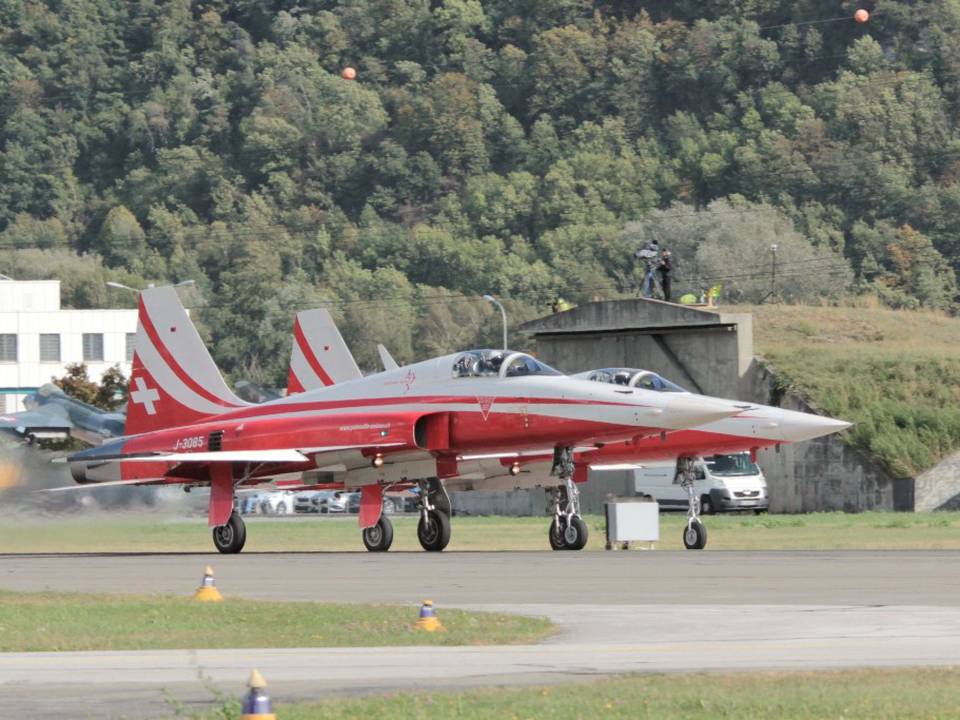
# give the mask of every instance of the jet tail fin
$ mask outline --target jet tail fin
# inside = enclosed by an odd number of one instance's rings
[[[143,289],[140,295],[138,321],[127,408],[125,434],[135,434],[193,423],[206,417],[249,405],[235,396],[226,384],[172,286]]]
[[[384,368],[387,371],[397,369],[399,366],[386,347],[382,344],[378,344],[377,347],[380,358]]]
[[[298,312],[294,326],[293,341],[288,378],[288,395],[320,388],[346,381],[361,378],[362,374],[336,326],[332,317],[325,308]]]

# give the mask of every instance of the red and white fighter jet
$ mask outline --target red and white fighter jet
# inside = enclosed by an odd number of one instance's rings
[[[73,477],[78,483],[157,484],[211,487],[208,521],[219,552],[239,552],[247,535],[242,519],[232,510],[235,488],[264,482],[279,475],[317,469],[345,471],[351,486],[362,488],[360,520],[365,545],[372,551],[389,549],[393,529],[381,510],[384,488],[409,486],[418,477],[423,506],[417,534],[425,550],[442,550],[450,540],[449,503],[442,481],[457,475],[460,460],[479,456],[549,455],[557,493],[564,505],[563,526],[552,526],[552,533],[568,537],[568,547],[583,547],[587,528],[580,517],[574,478],[573,448],[599,446],[701,425],[739,413],[740,409],[727,402],[613,386],[565,376],[524,353],[484,350],[460,352],[256,405],[240,402],[227,388],[172,288],[152,288],[142,292],[124,437],[69,457]]]
[[[847,429],[851,423],[819,415],[755,404],[739,404],[737,414],[697,427],[674,432],[637,436],[625,441],[604,443],[600,446],[575,448],[573,455],[573,477],[576,482],[586,482],[589,470],[618,465],[635,465],[656,460],[677,460],[676,480],[689,494],[688,519],[683,536],[687,549],[702,549],[706,544],[706,529],[699,517],[700,506],[706,498],[697,498],[694,493],[693,461],[699,456],[736,453],[749,451],[754,459],[759,449],[808,440]],[[519,452],[457,457],[455,473],[447,478],[447,487],[457,489],[478,484],[486,490],[544,487],[552,493],[555,518],[552,528],[571,528],[573,523],[565,515],[566,506],[557,496],[557,489],[550,476],[553,460],[552,455]],[[618,367],[582,372],[572,378],[664,393],[674,393],[716,402],[720,399],[694,395],[653,372],[640,369]],[[330,360],[342,366],[352,361],[352,356],[339,334],[333,335],[329,328],[333,321],[328,316],[323,335],[316,338],[330,355]],[[326,374],[318,364],[312,373],[303,373],[303,382],[310,387],[323,387]],[[556,549],[568,548],[562,532],[550,532],[551,545]],[[378,346],[385,367],[398,367],[384,347]],[[303,341],[312,340],[308,331]]]

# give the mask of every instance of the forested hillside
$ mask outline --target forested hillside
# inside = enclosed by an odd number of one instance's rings
[[[401,360],[498,338],[499,316],[478,296],[489,292],[505,300],[513,322],[541,314],[558,295],[572,302],[636,292],[635,247],[653,236],[676,251],[676,286],[681,292],[721,283],[728,300],[754,302],[770,289],[771,242],[777,242],[781,296],[807,302],[869,292],[891,307],[951,308],[960,264],[960,1],[852,2],[749,0],[603,3],[583,0],[358,0],[335,2],[53,0],[45,2],[0,1],[0,272],[19,278],[60,277],[70,304],[130,304],[132,297],[102,285],[106,278],[133,284],[194,279],[197,287],[183,292],[215,344],[218,362],[233,375],[282,384],[293,310],[325,303],[335,311],[363,366],[375,366],[374,341],[384,341]],[[867,23],[852,19],[858,6],[871,12]],[[343,79],[344,67],[356,68],[356,80]]]

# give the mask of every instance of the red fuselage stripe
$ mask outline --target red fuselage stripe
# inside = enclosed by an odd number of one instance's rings
[[[147,312],[141,298],[140,304],[139,319],[152,343],[163,359],[178,378],[193,392],[211,402],[226,408],[234,408],[239,407],[212,394],[201,386],[186,373],[163,343]]]
[[[329,386],[335,383],[325,371],[313,352],[302,331],[299,320],[296,320],[294,328],[294,335],[296,341],[308,363],[317,376],[325,386]]]

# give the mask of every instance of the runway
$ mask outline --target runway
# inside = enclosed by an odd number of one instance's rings
[[[0,654],[0,685],[4,685],[7,710],[29,718],[61,717],[65,701],[77,700],[90,717],[153,717],[173,714],[163,692],[189,705],[210,699],[197,678],[200,671],[225,692],[238,693],[251,666],[266,674],[277,699],[314,699],[332,693],[354,693],[403,689],[550,682],[627,672],[747,669],[802,669],[881,665],[952,665],[960,655],[960,552],[631,552],[611,553],[475,553],[321,554],[0,556],[0,587],[8,589],[191,593],[205,564],[212,563],[224,594],[257,598],[351,602],[416,603],[430,596],[440,608],[454,606],[545,615],[559,623],[561,633],[543,645],[488,648],[371,648],[14,654]],[[270,626],[267,618],[252,619],[252,631]]]

